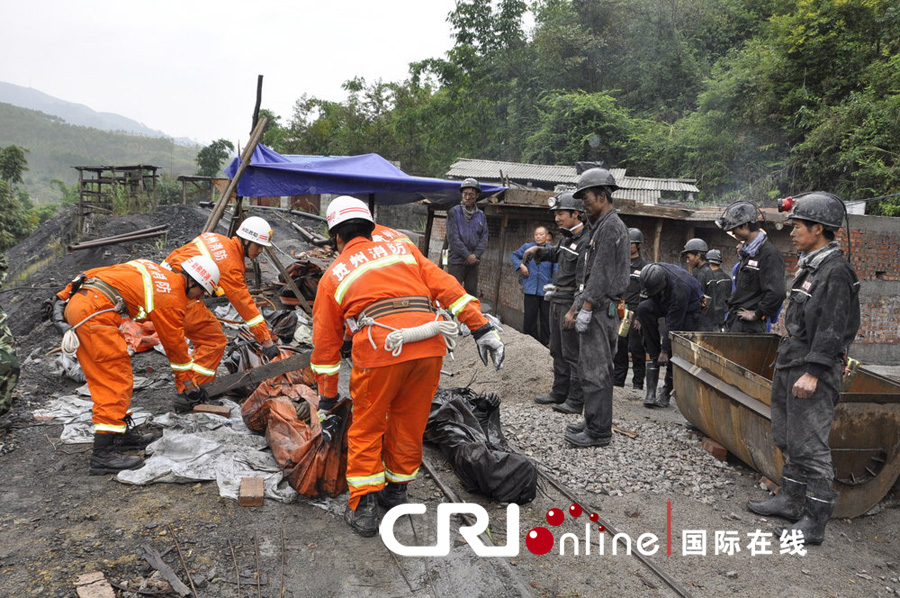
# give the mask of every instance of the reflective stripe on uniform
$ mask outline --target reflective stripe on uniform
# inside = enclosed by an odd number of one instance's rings
[[[392,472],[386,468],[385,472],[385,476],[388,482],[400,483],[409,482],[415,479],[419,470],[419,467],[411,474],[406,475],[404,474],[399,474]]]
[[[196,245],[201,254],[209,259],[215,263],[216,261],[211,254],[209,250],[203,242],[201,237],[197,237],[191,242]]]
[[[352,283],[362,275],[368,271],[391,266],[398,263],[417,264],[416,258],[412,255],[399,255],[397,256],[386,256],[364,264],[360,266],[348,275],[338,286],[335,292],[334,297],[337,303],[341,305],[344,296]]]
[[[125,424],[118,425],[106,424],[93,424],[94,432],[105,432],[122,433],[126,432],[127,428]]]
[[[262,315],[259,315],[255,317],[250,319],[245,322],[248,327],[253,327],[263,323],[264,319]]]
[[[311,363],[310,367],[312,371],[318,374],[329,375],[338,374],[340,369],[340,362],[334,364],[317,364]]]
[[[204,367],[195,362],[191,364],[190,370],[191,369],[196,372],[205,376],[214,377],[215,375],[215,371]]]
[[[142,320],[147,318],[154,308],[154,297],[153,284],[151,276],[145,265],[135,260],[127,263],[136,268],[142,276],[144,289],[144,306],[139,306],[138,313],[133,319],[136,320]]]
[[[469,294],[466,294],[449,306],[449,311],[455,316],[457,316],[467,304],[475,299],[475,297]]]
[[[193,366],[193,361],[185,364],[177,364],[170,362],[170,366],[172,370],[179,371],[186,371],[191,370]]]
[[[381,472],[376,474],[368,476],[347,477],[347,482],[350,487],[358,487],[378,485],[383,485],[385,481],[385,472]]]

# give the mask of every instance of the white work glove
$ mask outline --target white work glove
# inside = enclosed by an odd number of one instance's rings
[[[589,311],[582,308],[579,312],[576,317],[575,326],[577,332],[582,334],[587,331],[592,317],[592,311]]]
[[[483,326],[473,333],[479,354],[484,365],[488,365],[488,356],[491,360],[497,370],[501,369],[505,355],[505,347],[497,331],[489,324]]]

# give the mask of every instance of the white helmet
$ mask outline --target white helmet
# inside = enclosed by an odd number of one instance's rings
[[[326,217],[329,231],[333,230],[336,226],[346,221],[356,219],[360,219],[375,223],[368,206],[360,200],[349,196],[338,196],[330,202],[326,211]]]
[[[181,265],[182,271],[186,273],[202,287],[209,295],[214,295],[218,286],[220,278],[220,272],[216,263],[211,259],[202,255],[198,255],[187,259]]]
[[[271,246],[271,241],[273,234],[273,230],[267,221],[262,218],[255,216],[251,216],[243,220],[236,232],[237,236],[241,238],[258,244],[266,247]]]

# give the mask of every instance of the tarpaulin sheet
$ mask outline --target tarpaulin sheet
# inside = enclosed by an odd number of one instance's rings
[[[237,195],[250,197],[288,196],[306,194],[342,194],[362,196],[374,193],[375,203],[390,205],[409,203],[427,198],[435,203],[452,204],[460,200],[460,181],[412,176],[404,172],[379,155],[374,153],[347,157],[291,156],[281,154],[261,144],[255,149],[250,162],[238,184]],[[224,171],[229,178],[233,177],[239,168],[240,158],[235,158]],[[505,187],[482,184],[482,194],[489,195],[504,190]]]
[[[478,394],[468,388],[439,389],[434,397],[424,439],[440,447],[467,491],[482,494],[498,501],[523,504],[535,499],[537,485],[537,468],[530,459],[513,451],[508,445],[501,430],[499,410],[500,400],[496,393]]]

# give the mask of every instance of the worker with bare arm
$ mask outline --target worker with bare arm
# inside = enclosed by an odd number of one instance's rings
[[[446,230],[449,252],[448,272],[455,277],[470,295],[477,296],[479,264],[488,242],[488,227],[485,213],[476,206],[482,188],[476,179],[467,178],[460,185],[461,203],[448,210],[446,222]]]
[[[567,427],[564,438],[570,444],[578,448],[608,446],[612,437],[612,410],[614,362],[617,345],[619,320],[617,305],[623,296],[629,281],[630,247],[627,229],[614,208],[612,194],[618,187],[611,173],[604,168],[593,168],[582,173],[577,180],[574,198],[582,200],[590,225],[590,238],[583,268],[583,280],[572,309],[567,316],[569,322],[574,318],[576,330],[580,334],[579,371],[584,394],[584,422]]]
[[[320,399],[319,410],[324,434],[340,426],[332,422],[339,416],[328,414],[338,402],[338,376],[345,333],[348,328],[354,335],[350,392],[353,401],[352,422],[348,432],[347,479],[351,494],[344,519],[356,533],[368,538],[378,532],[377,503],[387,508],[406,502],[406,484],[415,478],[422,461],[423,435],[447,346],[458,336],[458,325],[436,312],[436,302],[469,326],[484,364],[490,359],[498,369],[502,366],[505,348],[497,332],[481,313],[479,301],[450,276],[404,241],[375,241],[372,236],[375,224],[367,205],[357,199],[342,195],[331,201],[326,212],[330,236],[335,240],[339,255],[320,279],[313,314],[313,351],[310,364],[316,375]]]
[[[217,265],[221,274],[220,286],[225,296],[235,308],[262,347],[263,355],[271,360],[280,354],[279,348],[272,338],[269,328],[250,294],[246,281],[245,259],[256,260],[262,253],[265,247],[271,246],[272,230],[269,224],[262,218],[250,216],[241,223],[234,238],[207,231],[171,253],[161,265],[178,273],[184,261],[192,257],[203,256],[213,260]],[[194,363],[199,373],[198,384],[203,385],[215,379],[217,369],[226,348],[227,339],[218,320],[202,301],[194,301],[188,305],[185,318],[185,335],[194,345]]]
[[[843,363],[860,326],[859,279],[835,240],[846,214],[844,204],[837,196],[824,192],[813,192],[793,198],[795,203],[789,215],[792,227],[791,239],[800,256],[784,321],[786,332],[778,348],[771,392],[772,439],[782,452],[785,460],[779,493],[768,500],[748,502],[748,509],[765,517],[776,516],[797,522],[792,526],[778,530],[779,536],[802,533],[805,544],[820,544],[824,539],[825,527],[834,509],[837,493],[832,490],[834,471],[829,440],[836,405],[839,400]]]
[[[86,271],[57,294],[52,319],[57,329],[64,334],[63,349],[74,351],[85,375],[93,403],[94,442],[89,471],[93,475],[139,468],[144,464],[140,457],[123,455],[122,450],[142,449],[155,439],[151,434],[140,435],[133,430],[129,414],[133,388],[132,366],[124,335],[118,330],[124,316],[139,322],[148,318],[154,325],[174,374],[177,394],[186,402],[201,402],[206,395],[196,382],[197,370],[189,354],[183,330],[186,309],[189,302],[214,293],[219,281],[218,268],[212,260],[199,256],[183,261],[181,273],[175,273],[145,259]]]
[[[767,324],[772,322],[780,310],[785,294],[785,270],[783,255],[768,238],[765,230],[761,229],[758,219],[758,208],[750,202],[742,201],[733,204],[727,208],[721,217],[716,220],[717,225],[741,242],[739,251],[740,263],[735,279],[735,287],[729,302],[729,311],[727,315],[726,330],[730,332],[763,333],[767,331]]]
[[[666,263],[650,263],[643,268],[640,275],[643,299],[638,306],[636,317],[642,332],[645,352],[649,360],[646,365],[646,389],[644,407],[668,407],[673,387],[672,367],[669,361],[671,354],[671,341],[667,333],[675,331],[696,331],[700,325],[703,291],[699,282],[689,272],[675,265]],[[657,395],[660,366],[667,366],[663,390]],[[666,335],[661,334],[659,318],[665,318]]]
[[[583,262],[590,236],[584,223],[584,207],[582,201],[574,198],[572,192],[565,192],[554,198],[551,210],[563,236],[556,246],[532,247],[524,251],[522,263],[555,261],[557,266],[548,291],[550,304],[550,351],[553,362],[553,383],[549,393],[535,398],[536,403],[542,405],[551,404],[554,410],[564,413],[577,414],[582,413],[584,402],[582,386],[579,380],[579,359],[580,341],[573,322],[567,323],[565,317],[574,303],[579,267]]]

